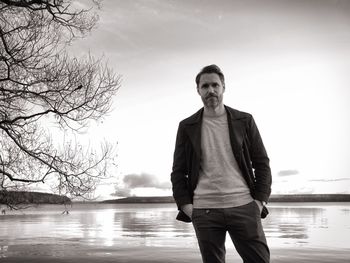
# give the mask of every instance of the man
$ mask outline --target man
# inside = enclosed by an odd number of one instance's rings
[[[261,217],[265,218],[268,212],[265,206],[271,192],[271,174],[268,157],[258,130],[253,118],[250,114],[233,109],[223,104],[223,95],[225,91],[225,77],[217,65],[210,65],[203,68],[196,77],[197,91],[203,101],[204,107],[188,118],[180,122],[177,135],[171,179],[173,187],[173,195],[179,210],[177,220],[193,223],[202,257],[204,263],[225,263],[225,242],[226,232],[228,232],[238,253],[242,258],[244,262],[269,262],[270,255],[261,223]]]

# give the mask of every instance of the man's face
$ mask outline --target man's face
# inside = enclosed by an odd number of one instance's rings
[[[199,83],[197,87],[197,91],[201,98],[204,104],[207,108],[211,108],[215,109],[217,107],[222,104],[223,98],[223,94],[225,90],[225,88],[222,83],[218,74],[214,73],[204,73],[206,74],[201,75]]]

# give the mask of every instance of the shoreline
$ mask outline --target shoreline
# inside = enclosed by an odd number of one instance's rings
[[[6,257],[0,257],[2,263],[26,262],[31,263],[31,262],[42,263],[46,262],[57,263],[96,263],[100,262],[129,263],[173,263],[177,262],[186,263],[201,263],[199,250],[185,248],[163,247],[133,247],[125,248],[103,247],[90,247],[82,248],[78,246],[54,255],[14,255]],[[271,262],[278,263],[300,262],[319,263],[344,263],[349,261],[350,249],[312,248],[302,247],[300,248],[271,248]],[[228,262],[236,263],[241,261],[236,252],[228,249],[226,258]],[[22,253],[25,253],[26,248],[20,245]]]
[[[151,204],[174,203],[175,202],[172,196],[132,196],[134,197],[129,197],[114,199],[105,200],[83,201],[78,201],[70,200],[69,203],[55,202],[47,202],[43,200],[39,202],[34,203],[28,202],[20,203],[19,206],[28,206],[47,205],[51,204],[56,205],[62,205],[83,204],[143,204],[147,203]],[[335,202],[350,202],[350,194],[288,194],[284,195],[271,195],[268,203],[309,203],[320,202],[324,203]],[[0,197],[0,206],[7,206],[7,204],[2,202],[2,200]],[[35,193],[42,195],[46,197],[46,195],[51,196],[51,194],[41,193]]]
[[[294,193],[290,195],[271,195],[268,203],[283,202],[301,202],[299,203],[306,202],[350,202],[350,194],[299,194],[295,195]],[[143,196],[133,196],[135,197],[130,197],[100,201],[99,203],[106,203],[110,204],[123,203],[174,203],[174,200],[172,196],[153,196],[147,197]]]

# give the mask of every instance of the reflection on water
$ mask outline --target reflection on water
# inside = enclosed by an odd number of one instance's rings
[[[118,247],[139,245],[155,247],[159,246],[178,247],[198,247],[192,225],[176,221],[175,217],[177,212],[175,204],[74,204],[69,215],[60,214],[65,209],[61,206],[42,206],[19,212],[9,212],[5,215],[0,216],[0,257],[6,254],[10,246],[29,244],[55,244],[55,250],[49,253],[58,253],[60,244],[65,244],[95,246],[118,246]],[[268,241],[271,247],[293,247],[297,246],[337,248],[349,248],[350,224],[350,203],[315,203],[311,204],[273,203],[269,205],[270,215],[263,222]],[[228,247],[232,246],[231,241],[227,242]]]
[[[271,208],[271,213],[264,223],[265,231],[271,246],[304,246],[321,247],[350,248],[348,240],[350,232],[350,203],[321,203],[291,204],[281,203],[279,204],[273,204]]]

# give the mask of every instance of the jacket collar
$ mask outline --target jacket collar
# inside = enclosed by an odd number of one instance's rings
[[[184,121],[184,124],[188,125],[201,123],[202,118],[203,116],[204,108],[201,108],[201,109],[191,116]],[[226,112],[228,116],[231,120],[239,120],[245,118],[246,118],[246,116],[242,115],[242,113],[229,107],[225,105],[224,105]]]
[[[196,124],[201,123],[202,118],[204,110],[204,108],[202,108],[199,110],[194,114],[185,120],[185,124],[188,125]]]

